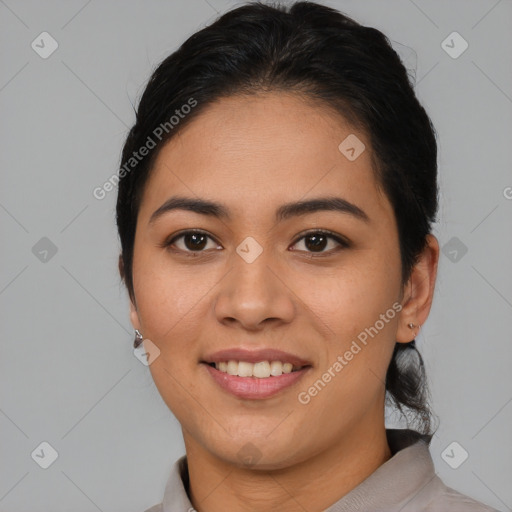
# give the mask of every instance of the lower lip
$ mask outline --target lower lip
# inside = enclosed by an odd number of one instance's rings
[[[209,373],[221,388],[235,396],[242,399],[264,399],[272,396],[296,383],[311,367],[307,367],[293,372],[267,378],[245,377],[234,376],[220,371],[206,363],[202,363],[206,368]]]

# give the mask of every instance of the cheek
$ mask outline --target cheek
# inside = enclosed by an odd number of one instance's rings
[[[385,388],[385,376],[395,342],[393,337],[396,330],[396,321],[391,319],[379,330],[380,323],[375,327],[375,319],[365,325],[364,319],[347,317],[346,327],[340,325],[340,334],[336,342],[330,342],[326,361],[321,363],[314,376],[301,387],[300,403],[309,402],[305,407],[313,417],[321,418],[325,416],[325,411],[330,411],[329,416],[332,421],[332,428],[335,430],[376,409],[374,405],[382,399]],[[356,322],[360,324],[355,328]]]
[[[216,284],[215,274],[202,272],[198,269],[173,266],[169,265],[169,260],[163,257],[144,258],[143,252],[134,268],[134,287],[141,324],[145,330],[144,335],[164,344],[168,344],[171,339],[175,340],[178,345],[182,332],[193,332],[200,324],[200,319],[204,317],[209,298],[209,293]]]
[[[326,357],[320,361],[319,373],[325,376],[329,390],[321,400],[351,402],[359,396],[358,400],[371,400],[381,391],[390,357],[396,341],[396,334],[400,305],[397,300],[400,286],[399,269],[395,269],[396,261],[392,263],[382,258],[375,252],[368,250],[360,260],[361,264],[339,269],[320,286],[317,281],[304,280],[302,286],[310,291],[308,304],[321,320],[323,324],[328,326],[330,334],[325,340],[327,344]]]
[[[398,271],[394,271],[392,265],[383,260],[372,249],[358,252],[346,265],[341,265],[327,274],[303,272],[294,287],[301,299],[330,329],[332,336],[338,335],[344,340],[354,337],[363,329],[372,325],[379,319],[379,315],[386,312],[397,298],[399,291],[399,276]]]

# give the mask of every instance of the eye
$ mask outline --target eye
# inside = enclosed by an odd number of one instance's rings
[[[292,247],[298,244],[302,243],[306,249],[307,252],[324,254],[334,252],[343,248],[349,248],[349,243],[339,236],[325,230],[317,230],[308,233],[299,238]],[[326,251],[324,249],[329,246],[329,241],[335,241],[334,247]],[[303,250],[301,249],[293,249],[296,250]]]
[[[189,253],[198,252],[204,252],[205,249],[214,249],[219,248],[219,245],[205,232],[198,230],[189,230],[174,236],[163,244],[164,247],[176,246],[178,250]],[[211,243],[209,248],[208,246],[209,240]]]
[[[305,252],[324,254],[334,252],[343,248],[348,248],[350,244],[340,236],[325,230],[316,230],[305,234],[295,241],[292,247],[303,243],[305,248]],[[208,249],[218,249],[222,247],[209,235],[205,232],[200,230],[185,231],[173,236],[162,244],[162,247],[170,247],[175,246],[177,250],[186,253],[201,253]],[[325,250],[330,244],[332,249]],[[292,250],[304,251],[304,249],[295,249]]]

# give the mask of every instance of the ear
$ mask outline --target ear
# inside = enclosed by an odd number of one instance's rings
[[[138,314],[137,308],[132,299],[130,299],[130,319],[134,329],[141,330],[141,326]]]
[[[427,319],[431,308],[434,292],[439,256],[439,244],[435,236],[427,234],[427,245],[420,255],[413,269],[410,277],[403,291],[402,310],[400,316],[399,325],[397,330],[396,341],[400,343],[407,343],[413,340],[417,335],[421,326]],[[415,324],[413,328],[407,327],[411,323]]]
[[[135,302],[135,298],[129,294],[130,300],[130,319],[132,324],[134,328],[140,330],[140,322]],[[121,254],[118,261],[118,266],[120,275],[123,281],[125,281],[124,263]]]

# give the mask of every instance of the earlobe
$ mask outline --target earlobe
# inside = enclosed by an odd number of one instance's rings
[[[130,319],[132,324],[134,328],[140,330],[140,323],[138,315],[137,309],[134,303],[135,299],[128,294],[130,299],[129,303],[130,311]],[[124,264],[121,253],[118,260],[118,266],[120,275],[123,281],[125,280]]]
[[[137,309],[132,300],[130,300],[130,318],[132,325],[134,329],[141,330],[141,327]]]
[[[416,338],[420,328],[425,322],[428,317],[431,307],[434,293],[439,253],[439,245],[435,236],[429,234],[427,237],[427,244],[417,260],[405,289],[404,298],[396,339],[397,343],[407,343]]]

